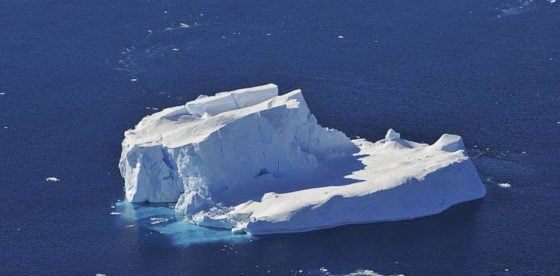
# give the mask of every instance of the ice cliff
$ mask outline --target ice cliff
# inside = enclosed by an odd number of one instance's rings
[[[219,93],[214,96],[202,96],[181,106],[173,107],[146,117],[131,130],[126,131],[119,168],[125,181],[126,199],[132,202],[176,202],[176,209],[188,222],[206,226],[228,228],[235,232],[247,232],[258,234],[306,231],[340,225],[412,218],[438,213],[454,204],[483,197],[486,191],[464,150],[460,136],[445,134],[431,146],[401,139],[399,134],[391,128],[383,140],[373,143],[362,139],[350,140],[343,132],[321,127],[309,110],[300,89],[279,96],[277,85],[268,85]]]

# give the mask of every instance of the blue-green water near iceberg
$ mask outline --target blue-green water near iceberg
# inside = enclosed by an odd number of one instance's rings
[[[118,217],[118,221],[124,228],[133,228],[142,232],[146,236],[154,234],[160,234],[166,237],[173,246],[186,247],[198,243],[221,242],[235,243],[242,242],[251,242],[257,238],[250,235],[234,235],[229,230],[206,228],[187,223],[175,211],[174,204],[135,204],[124,201],[119,201],[112,207],[114,210],[111,214]]]

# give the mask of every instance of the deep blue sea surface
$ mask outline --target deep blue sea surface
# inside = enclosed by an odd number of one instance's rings
[[[190,275],[332,275],[371,269],[381,274],[438,275],[560,275],[560,4],[543,0],[465,1],[422,0],[274,1],[101,0],[91,1],[43,0],[0,0],[0,275],[86,275],[103,274]],[[453,207],[439,215],[407,221],[348,226],[308,233],[252,237],[233,236],[226,232],[181,225],[167,205],[134,206],[122,202],[124,185],[117,168],[123,132],[157,109],[182,104],[198,95],[273,82],[284,92],[300,87],[320,123],[369,140],[378,140],[392,126],[407,139],[431,143],[444,132],[462,135],[488,192],[487,198]],[[47,177],[59,177],[59,182],[46,182]]]

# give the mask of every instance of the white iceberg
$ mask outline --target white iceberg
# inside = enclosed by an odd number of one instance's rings
[[[321,127],[309,110],[299,89],[279,96],[277,85],[269,84],[263,86],[219,93],[214,96],[202,96],[184,105],[166,109],[146,117],[132,130],[126,131],[119,168],[125,180],[126,200],[133,202],[176,202],[176,209],[188,222],[204,226],[226,228],[238,233],[266,234],[271,233],[298,232],[349,224],[408,219],[438,213],[457,203],[480,198],[487,193],[465,151],[461,137],[445,134],[432,145],[417,143],[401,139],[399,133],[390,129],[384,139],[374,143],[361,139],[352,140],[340,131]]]

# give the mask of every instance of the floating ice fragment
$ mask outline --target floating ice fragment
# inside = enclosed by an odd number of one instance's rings
[[[191,26],[185,23],[180,23],[180,26],[178,27],[183,28],[187,28],[191,27]]]
[[[337,38],[342,39],[345,37],[341,35],[340,35],[338,36],[337,37]]]
[[[511,186],[511,184],[506,182],[502,182],[504,183],[498,183],[498,186],[502,188],[510,188]]]
[[[59,178],[55,177],[47,177],[46,180],[48,182],[59,182],[60,180]]]
[[[129,80],[132,82],[135,82],[139,79],[133,78]]]
[[[150,224],[154,225],[167,222],[171,219],[169,218],[164,218],[156,217],[152,217],[154,218],[150,218]]]

